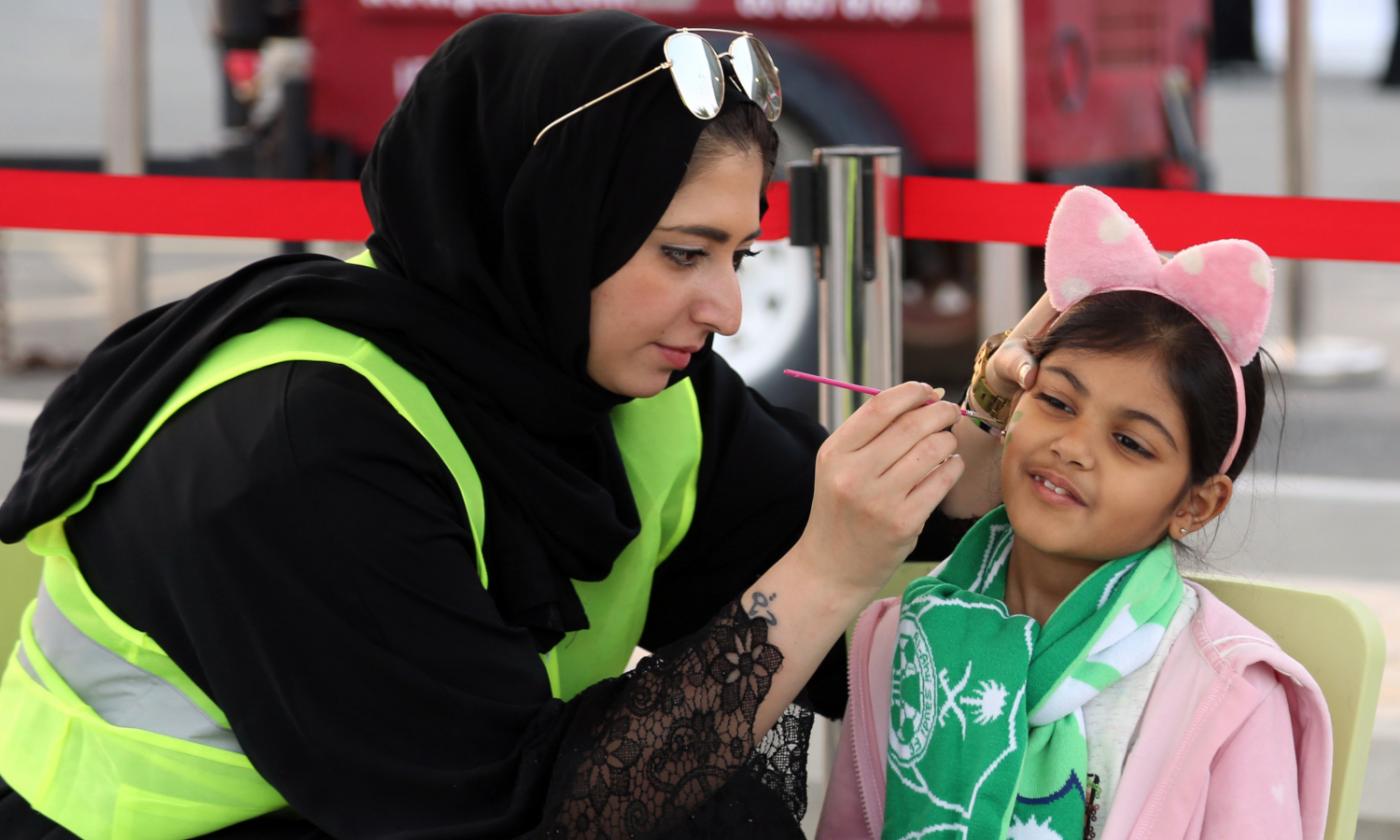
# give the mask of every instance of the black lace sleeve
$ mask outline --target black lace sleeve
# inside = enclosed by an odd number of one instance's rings
[[[760,836],[752,832],[760,823],[772,824],[766,835],[795,832],[805,804],[805,764],[811,713],[792,707],[756,750],[752,731],[756,713],[782,663],[782,653],[767,641],[767,622],[748,617],[735,600],[696,635],[642,661],[633,672],[581,695],[580,721],[590,721],[563,745],[547,816],[549,838],[582,837],[712,836],[724,824],[742,822],[751,830],[738,836]]]

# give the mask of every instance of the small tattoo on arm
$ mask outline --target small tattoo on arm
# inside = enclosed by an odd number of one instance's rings
[[[761,592],[754,592],[752,596],[753,602],[748,612],[749,618],[761,618],[771,626],[776,626],[778,621],[771,606],[777,599],[777,593],[765,594]]]

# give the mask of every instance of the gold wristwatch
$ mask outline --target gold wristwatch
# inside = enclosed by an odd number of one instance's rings
[[[1011,334],[1009,330],[990,337],[983,342],[976,356],[969,395],[975,405],[968,408],[979,410],[995,420],[1004,427],[1007,422],[1011,405],[1011,398],[995,393],[988,384],[986,374],[986,367],[990,358]]]

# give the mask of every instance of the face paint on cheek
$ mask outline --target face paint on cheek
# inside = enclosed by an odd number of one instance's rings
[[[1008,422],[1004,433],[1002,437],[1002,441],[1003,445],[1009,443],[1014,429],[1013,428],[1023,416],[1023,410],[1017,410],[1012,415]]]

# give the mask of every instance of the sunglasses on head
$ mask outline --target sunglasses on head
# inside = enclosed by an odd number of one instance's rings
[[[703,120],[712,119],[720,113],[725,96],[725,76],[720,59],[728,58],[735,84],[762,110],[769,122],[776,121],[781,113],[782,97],[778,71],[764,45],[748,32],[722,29],[681,29],[668,37],[663,44],[664,61],[659,65],[553,120],[540,131],[532,145],[536,145],[550,129],[611,96],[663,70],[669,70],[681,101],[694,116]],[[718,54],[708,41],[696,32],[735,34],[726,52]]]

